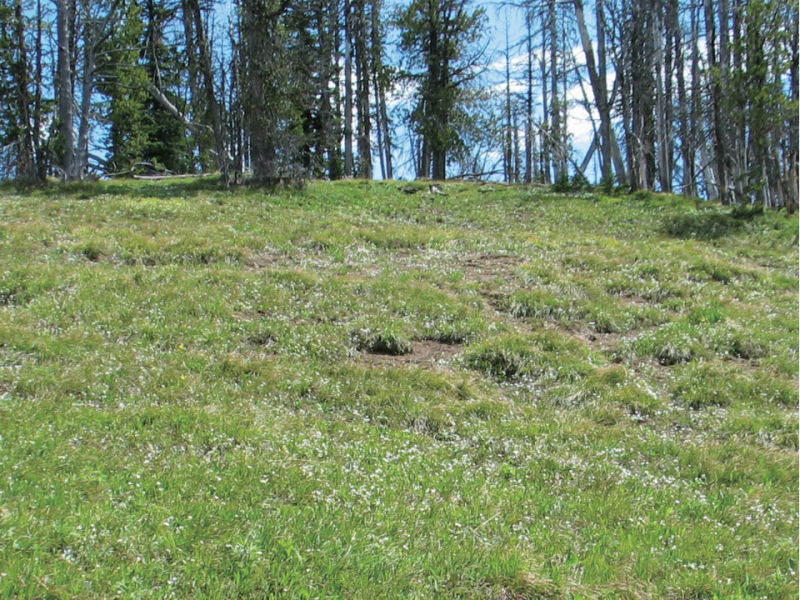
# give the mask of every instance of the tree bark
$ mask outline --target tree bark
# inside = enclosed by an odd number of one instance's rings
[[[14,6],[14,23],[15,38],[14,42],[19,56],[12,67],[15,80],[17,111],[21,121],[21,138],[18,143],[17,160],[17,176],[19,180],[31,182],[38,180],[35,156],[35,150],[30,111],[31,107],[31,102],[29,86],[28,63],[25,35],[25,18],[23,12],[22,0],[16,0]]]
[[[526,35],[527,67],[526,71],[527,83],[525,124],[525,183],[530,184],[535,178],[533,157],[534,151],[533,128],[532,122],[533,118],[533,49],[532,12],[529,8],[526,13]]]
[[[355,13],[354,17],[355,29],[353,33],[356,58],[356,75],[357,135],[359,160],[358,165],[358,177],[365,179],[372,179],[373,174],[371,148],[370,80],[371,54],[368,49],[368,43],[371,37],[368,32],[368,23],[366,11],[366,0],[354,0]]]
[[[59,128],[63,153],[61,168],[65,179],[69,181],[75,178],[75,170],[73,108],[74,99],[73,91],[71,53],[72,49],[71,33],[72,13],[73,7],[70,0],[56,0],[57,12],[57,42],[58,46],[57,59],[58,87],[58,114]]]
[[[682,169],[682,194],[691,197],[698,196],[694,184],[694,167],[695,155],[689,120],[689,109],[691,102],[686,89],[686,79],[684,71],[684,58],[681,28],[674,14],[673,33],[677,81],[677,90],[679,106],[679,128],[680,150]]]
[[[216,97],[211,47],[207,40],[202,13],[198,0],[188,0],[196,43],[196,47],[200,71],[202,76],[206,108],[211,118],[215,150],[215,161],[224,181],[229,184],[230,178],[230,164],[228,156],[228,148],[227,133],[224,126],[221,106]]]
[[[82,180],[86,168],[88,164],[89,140],[92,94],[94,90],[94,79],[96,64],[96,38],[98,34],[93,25],[91,35],[87,35],[84,44],[84,61],[81,82],[81,106],[79,122],[79,129],[76,162],[76,177]],[[86,22],[85,27],[89,28],[90,24]]]
[[[596,68],[594,51],[585,21],[583,5],[582,0],[574,0],[577,21],[591,86],[600,121],[601,174],[604,180],[608,180],[612,177],[611,152],[611,138],[612,134],[610,108],[608,100],[605,66],[605,20],[603,6],[603,0],[597,0],[597,10],[596,15],[598,36],[598,46],[600,69]]]
[[[344,168],[346,177],[352,177],[354,170],[353,139],[352,125],[353,119],[352,58],[352,52],[351,7],[350,0],[344,0],[344,34],[345,38],[344,43],[345,48],[344,63],[344,85],[345,89],[344,110]]]
[[[505,73],[506,77],[505,104],[505,117],[506,123],[504,139],[504,176],[507,183],[513,182],[514,172],[512,161],[512,117],[511,94],[510,51],[508,25],[506,20],[506,32]]]
[[[551,111],[550,136],[554,143],[552,147],[553,168],[553,181],[558,182],[565,174],[562,167],[562,158],[563,150],[561,146],[562,137],[561,132],[561,117],[560,102],[558,90],[559,77],[558,66],[558,54],[559,50],[556,11],[556,0],[548,0],[549,19],[548,24],[550,36],[550,91]]]
[[[718,196],[723,205],[730,204],[728,189],[728,177],[726,139],[723,120],[722,92],[721,73],[716,71],[725,67],[720,65],[717,54],[717,33],[715,23],[715,14],[713,0],[705,0],[705,11],[707,46],[708,58],[710,70],[711,106],[713,123],[714,160],[716,184],[718,191]]]

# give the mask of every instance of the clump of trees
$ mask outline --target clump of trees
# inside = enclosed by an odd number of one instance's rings
[[[728,203],[757,202],[770,207],[797,206],[798,128],[798,8],[795,0],[526,0],[505,6],[506,48],[489,47],[489,16],[482,7],[467,0],[408,0],[392,8],[377,0],[241,0],[227,13],[211,0],[56,0],[54,7],[39,0],[0,0],[0,178],[37,182],[52,174],[67,180],[130,174],[147,170],[178,173],[218,171],[227,182],[240,181],[246,172],[263,184],[305,178],[394,177],[399,171],[433,179],[452,177],[501,177],[509,182],[557,184],[591,178],[606,185],[698,195]],[[572,137],[578,112],[590,121],[592,142],[578,154]]]
[[[572,102],[586,108],[595,138],[581,162],[571,164],[572,172],[582,176],[593,159],[599,164],[600,178],[607,184],[618,183],[631,190],[657,190],[718,199],[725,203],[758,202],[771,207],[797,208],[798,122],[798,5],[793,0],[694,0],[671,2],[664,0],[527,0],[516,8],[525,17],[525,92],[507,104],[510,124],[512,111],[525,122],[524,170],[519,167],[520,144],[506,135],[506,172],[511,180],[556,182],[566,176],[570,153],[569,130],[564,120]]]

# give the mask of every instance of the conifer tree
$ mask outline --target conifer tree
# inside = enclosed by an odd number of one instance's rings
[[[398,13],[397,23],[401,36],[400,44],[407,67],[406,76],[416,84],[416,105],[410,115],[411,125],[422,140],[418,165],[418,176],[442,180],[446,178],[448,154],[459,142],[458,132],[454,125],[464,107],[465,93],[468,85],[478,74],[482,53],[477,44],[481,38],[486,21],[484,9],[472,8],[468,0],[414,0]]]

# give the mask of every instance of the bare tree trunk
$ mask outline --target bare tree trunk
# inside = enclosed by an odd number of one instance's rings
[[[730,198],[728,192],[728,178],[726,141],[723,120],[722,93],[721,74],[715,71],[721,67],[717,55],[717,33],[715,24],[713,0],[705,0],[705,9],[707,48],[710,71],[711,103],[711,108],[713,116],[714,158],[716,183],[718,190],[718,196],[723,205],[730,204]]]
[[[43,70],[43,22],[41,0],[37,0],[36,7],[36,46],[35,69],[35,91],[33,123],[33,139],[36,156],[36,176],[37,180],[44,181],[47,173],[47,165],[45,152],[42,146],[41,134],[43,102],[42,101],[42,93],[44,73]]]
[[[743,199],[749,186],[747,171],[746,140],[746,131],[744,113],[747,103],[739,100],[736,107],[730,114],[732,130],[731,159],[731,173],[736,199]],[[741,31],[743,7],[739,0],[733,0],[732,12],[733,20],[733,34],[734,50],[731,57],[732,69],[736,72],[741,72],[743,65],[742,29]]]
[[[357,92],[356,96],[357,112],[357,135],[359,156],[358,171],[358,177],[365,179],[372,179],[373,174],[371,150],[370,76],[371,54],[368,50],[368,42],[371,37],[368,33],[368,24],[366,12],[366,0],[354,0],[355,14],[355,31],[352,31],[355,41],[356,67],[356,82]]]
[[[601,172],[604,180],[610,179],[612,175],[611,154],[611,134],[612,136],[610,109],[607,91],[605,61],[605,20],[603,8],[603,0],[597,0],[597,12],[596,17],[598,25],[599,71],[595,64],[594,51],[585,21],[583,5],[582,0],[574,0],[577,21],[593,94],[600,119]]]
[[[18,141],[17,162],[17,179],[24,181],[37,181],[37,174],[34,145],[34,141],[31,129],[30,101],[28,66],[27,51],[25,37],[25,23],[24,19],[22,1],[16,0],[14,6],[14,42],[18,55],[17,59],[12,67],[13,77],[15,82],[18,113],[23,120],[22,127],[22,139]]]
[[[380,0],[372,0],[371,27],[373,64],[372,68],[375,90],[376,132],[378,138],[379,154],[381,158],[382,176],[386,179],[393,179],[392,154],[390,123],[386,102],[386,81],[387,75],[383,62],[384,53],[380,17],[382,4]]]
[[[344,147],[345,177],[352,177],[354,169],[353,142],[353,134],[352,130],[353,112],[352,67],[352,54],[351,7],[350,0],[345,0],[344,7],[344,33],[345,37],[344,44],[345,48],[344,63],[344,82],[345,88],[344,111]]]
[[[417,174],[418,178],[427,178],[431,177],[431,159],[429,145],[425,139],[423,138],[421,142],[420,154],[418,170]]]
[[[446,150],[443,148],[436,148],[434,152],[431,153],[431,161],[432,165],[431,167],[432,179],[439,181],[444,181],[446,178]]]
[[[630,83],[631,96],[632,135],[634,167],[630,177],[635,183],[635,189],[653,189],[655,181],[656,133],[654,122],[654,105],[653,90],[657,87],[650,64],[654,57],[653,38],[653,11],[648,0],[636,0],[632,5],[632,33],[628,50],[630,57],[631,79]]]
[[[692,152],[692,185],[695,191],[695,195],[699,195],[699,180],[701,173],[696,167],[697,152],[698,146],[705,147],[706,143],[700,143],[699,132],[701,124],[702,83],[700,71],[700,50],[699,46],[700,28],[700,9],[691,4],[692,49],[691,66],[691,106],[689,132]],[[715,190],[713,198],[717,197]],[[706,159],[701,158],[704,164]]]
[[[239,30],[232,27],[229,33],[230,55],[230,82],[228,96],[228,129],[230,133],[230,146],[233,157],[232,166],[234,183],[239,183],[239,177],[244,173],[244,145],[243,140],[244,136],[240,96],[241,84],[240,57],[240,51],[235,32]]]
[[[331,113],[332,119],[330,125],[330,142],[328,150],[328,168],[330,178],[334,180],[341,178],[344,174],[341,147],[343,134],[342,123],[342,100],[341,93],[342,63],[340,51],[342,46],[342,29],[341,24],[342,4],[341,0],[328,0],[329,26],[332,36],[332,47],[330,55],[331,63],[331,72],[333,87],[331,98],[332,102]]]
[[[151,83],[149,90],[154,99],[168,112],[181,122],[186,129],[196,134],[208,132],[209,130],[208,126],[193,122],[175,106],[159,88]]]
[[[521,165],[521,159],[519,139],[519,135],[518,116],[516,110],[513,114],[513,131],[514,169],[514,175],[513,179],[514,183],[520,183]]]
[[[504,177],[506,182],[510,183],[513,178],[512,153],[512,119],[511,96],[510,52],[508,26],[508,22],[506,19],[506,49],[505,56],[506,76],[505,115],[506,125],[504,135],[504,153],[503,151]]]
[[[189,7],[191,12],[195,37],[196,41],[199,66],[203,81],[206,109],[211,118],[217,166],[221,173],[223,180],[228,184],[230,180],[227,135],[225,130],[221,108],[216,96],[213,70],[212,51],[207,39],[202,13],[198,0],[188,0]]]
[[[547,71],[546,46],[546,36],[543,30],[542,36],[541,57],[540,61],[542,90],[542,125],[546,130],[549,126],[549,101]],[[548,184],[552,182],[551,175],[551,154],[550,152],[551,144],[547,136],[541,135],[541,163],[542,183]]]
[[[599,85],[598,89],[603,107],[600,124],[602,145],[601,149],[603,172],[604,177],[611,177],[612,148],[616,143],[616,137],[613,130],[611,120],[611,103],[608,97],[607,85],[606,46],[606,20],[603,0],[597,0],[596,7],[597,32],[598,44],[598,79]],[[625,180],[624,174],[617,169],[618,179]]]
[[[189,97],[187,103],[194,120],[200,121],[202,112],[201,105],[201,94],[199,88],[199,77],[200,71],[196,54],[197,47],[192,7],[190,5],[190,0],[182,0],[181,5],[184,36],[186,67]],[[205,169],[206,145],[207,134],[193,130],[194,143],[199,155],[201,169]],[[154,83],[160,89],[162,82],[158,81]]]
[[[447,44],[447,40],[440,40],[441,33],[437,27],[431,27],[429,34],[430,48],[428,68],[428,77],[431,87],[427,106],[428,118],[427,128],[432,128],[431,121],[446,121],[449,116],[443,106],[442,91],[447,89],[448,85],[447,76],[449,66],[448,61],[447,48],[442,48],[441,44]],[[446,149],[442,140],[428,134],[425,140],[425,145],[430,163],[430,176],[435,180],[444,180],[446,176]]]
[[[800,119],[796,110],[790,119],[790,130],[788,134],[789,142],[786,159],[788,163],[786,176],[787,192],[787,210],[791,214],[798,210],[798,162],[800,155],[798,149],[800,134]],[[790,66],[790,96],[795,105],[800,101],[800,46],[798,20],[798,13],[793,11],[791,27],[792,33],[790,47],[792,58]]]
[[[386,167],[386,179],[393,179],[392,147],[390,125],[386,101],[386,92],[385,87],[381,83],[379,101],[379,107],[383,132]]]
[[[57,34],[58,52],[57,56],[58,88],[58,116],[61,139],[63,150],[62,168],[65,180],[75,179],[74,135],[73,122],[73,90],[71,53],[72,47],[70,26],[72,21],[72,13],[73,7],[70,0],[56,0],[57,12]]]
[[[373,70],[373,86],[375,106],[379,110],[376,110],[376,121],[375,126],[377,147],[381,179],[386,179],[386,168],[384,147],[383,138],[383,129],[382,116],[379,109],[380,105],[380,88],[377,75]]]
[[[673,37],[673,27],[677,22],[677,3],[667,3],[666,17],[663,22],[661,48],[664,55],[664,85],[663,106],[664,114],[662,124],[663,134],[662,132],[663,147],[659,148],[661,157],[659,162],[663,165],[661,169],[661,190],[665,192],[672,192],[675,166],[675,143],[673,125],[673,86],[674,58],[672,41]]]
[[[635,162],[634,157],[635,147],[632,129],[632,117],[631,100],[632,96],[630,79],[632,78],[631,67],[630,68],[631,58],[627,51],[623,51],[618,65],[617,74],[617,81],[620,87],[621,111],[626,154],[626,170],[629,174],[629,184],[632,191],[637,190],[637,180],[635,176]],[[628,44],[629,31],[625,31],[622,44]],[[626,24],[626,29],[630,28],[630,24]]]
[[[529,8],[526,14],[526,24],[527,74],[527,83],[525,137],[525,183],[530,184],[535,177],[534,172],[533,149],[534,145],[533,136],[533,79],[532,12]]]
[[[387,169],[386,160],[387,150],[384,146],[383,134],[384,134],[383,114],[381,110],[381,80],[383,68],[382,61],[383,48],[381,42],[379,17],[380,5],[380,0],[371,0],[370,41],[370,78],[373,88],[375,112],[375,130],[380,170],[382,179],[387,179]]]
[[[677,21],[677,10],[673,17],[673,29],[678,93],[680,128],[679,134],[682,169],[682,191],[684,195],[691,197],[697,196],[695,181],[695,155],[694,144],[691,135],[689,106],[691,106],[691,101],[687,94],[684,67],[684,58],[680,25]]]
[[[80,112],[77,154],[75,161],[76,177],[82,180],[88,163],[88,153],[92,95],[94,88],[94,77],[96,65],[96,41],[97,31],[93,30],[90,36],[88,33],[84,42],[84,61],[81,86],[81,108]],[[85,27],[90,28],[90,23],[86,22]]]
[[[550,75],[551,95],[551,121],[550,134],[555,144],[553,148],[553,173],[554,181],[558,182],[564,175],[562,167],[562,157],[563,151],[561,147],[562,136],[561,131],[561,113],[558,89],[558,53],[559,49],[556,10],[556,0],[549,0],[548,4],[549,16],[548,26],[550,31],[550,63],[551,70]]]

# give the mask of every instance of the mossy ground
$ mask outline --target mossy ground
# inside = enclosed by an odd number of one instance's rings
[[[204,182],[102,183],[28,191],[0,190],[0,598],[450,598],[473,599],[599,598],[794,599],[798,594],[798,219],[780,214],[756,214],[673,197],[566,197],[537,189],[452,183],[440,186],[446,195],[403,194],[398,184],[373,182],[312,183],[304,191],[229,190]]]

